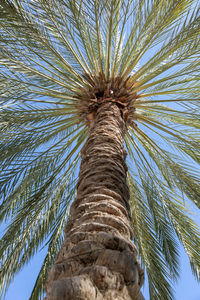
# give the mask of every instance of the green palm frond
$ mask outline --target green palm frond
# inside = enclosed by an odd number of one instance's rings
[[[42,244],[48,237],[52,230],[54,229],[52,236],[52,243],[55,243],[54,239],[58,240],[62,234],[63,224],[64,220],[66,220],[66,211],[69,207],[70,202],[74,196],[75,186],[74,182],[70,180],[68,184],[66,178],[59,186],[59,188],[53,187],[37,200],[37,211],[35,208],[33,201],[28,202],[18,209],[18,213],[15,212],[16,216],[14,220],[10,225],[6,233],[3,237],[1,241],[0,255],[4,258],[2,262],[1,273],[1,284],[5,286],[5,289],[12,277],[10,277],[10,273],[17,272],[35,253]],[[48,261],[45,266],[47,271],[52,261]],[[45,280],[41,278],[43,284]],[[14,240],[14,243],[11,239],[11,236]],[[45,216],[43,215],[45,210]],[[53,247],[57,247],[57,245]]]
[[[48,250],[30,299],[41,299],[48,270],[56,255],[63,239],[63,229],[67,216],[69,207],[75,196],[76,181],[80,162],[80,151],[88,134],[87,111],[90,101],[105,88],[115,84],[124,94],[128,89],[130,98],[134,96],[133,110],[128,121],[125,142],[130,170],[128,179],[131,195],[130,201],[133,219],[134,239],[143,265],[147,272],[151,299],[173,299],[172,281],[178,277],[179,263],[178,240],[182,243],[189,257],[193,273],[199,280],[200,260],[199,251],[200,239],[198,229],[190,217],[187,202],[192,201],[196,207],[200,207],[200,186],[198,168],[200,153],[199,143],[200,65],[200,8],[197,0],[128,0],[97,0],[45,0],[0,0],[0,132],[0,161],[1,167],[0,190],[0,220],[9,224],[0,244],[1,270],[0,282],[3,295],[14,276],[40,247],[47,245]]]
[[[131,210],[133,219],[134,241],[138,247],[138,251],[141,258],[141,262],[145,267],[148,276],[150,296],[154,299],[172,299],[171,281],[173,277],[176,278],[178,271],[178,251],[177,242],[174,237],[174,231],[169,221],[166,222],[165,210],[162,205],[162,204],[152,199],[153,194],[151,190],[147,190],[148,195],[142,194],[137,182],[132,177],[129,182],[131,194]],[[153,209],[153,211],[149,210],[149,203]],[[163,253],[163,248],[166,251]]]
[[[199,273],[200,259],[198,253],[200,249],[200,237],[197,225],[193,221],[188,215],[189,211],[185,206],[179,196],[175,194],[172,190],[168,191],[161,180],[158,186],[148,177],[141,173],[139,179],[129,178],[129,182],[131,194],[131,204],[133,219],[134,241],[138,246],[138,250],[148,275],[150,295],[153,299],[173,299],[170,283],[172,279],[177,277],[179,268],[177,239],[179,239],[182,243],[190,259],[191,266],[194,274],[199,278]],[[142,190],[139,186],[138,179],[142,185]]]

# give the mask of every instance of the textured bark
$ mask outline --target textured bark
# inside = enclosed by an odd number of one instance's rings
[[[123,145],[123,138],[126,129],[120,108],[113,102],[104,102],[98,108],[95,114],[93,124],[91,124],[90,133],[87,141],[82,152],[82,161],[80,169],[78,186],[76,199],[72,205],[70,211],[70,218],[65,229],[65,239],[54,265],[51,269],[47,282],[47,300],[76,300],[80,299],[101,300],[105,299],[112,300],[142,300],[143,297],[140,292],[140,287],[143,282],[143,272],[140,268],[137,257],[136,249],[131,240],[132,236],[129,202],[129,192],[126,180],[127,167],[125,163],[126,154]]]

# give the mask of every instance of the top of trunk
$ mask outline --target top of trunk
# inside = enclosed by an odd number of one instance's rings
[[[91,76],[85,73],[83,76],[88,84],[85,88],[80,88],[79,92],[76,97],[80,99],[77,105],[77,107],[80,112],[80,119],[85,121],[88,126],[91,126],[91,123],[93,123],[98,107],[103,103],[108,102],[113,102],[117,104],[120,109],[122,117],[126,125],[132,121],[135,110],[134,104],[137,97],[138,97],[134,89],[134,83],[131,77],[128,77],[125,81],[119,76],[113,79],[106,81],[102,75],[97,78],[96,76]]]

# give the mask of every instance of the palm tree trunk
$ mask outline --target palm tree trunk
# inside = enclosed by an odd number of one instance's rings
[[[77,191],[77,197],[70,209],[70,218],[66,226],[65,231],[66,236],[64,242],[55,262],[50,272],[47,283],[47,300],[54,300],[99,299],[125,300],[134,299],[141,300],[143,297],[140,292],[140,287],[143,282],[143,272],[140,268],[137,257],[135,245],[131,242],[132,236],[129,202],[129,192],[126,180],[127,167],[125,161],[126,155],[123,144],[123,139],[126,129],[122,112],[116,103],[112,102],[103,102],[98,108],[90,128],[90,133],[82,152],[82,161],[80,169]]]

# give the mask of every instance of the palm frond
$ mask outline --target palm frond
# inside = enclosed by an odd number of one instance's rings
[[[174,233],[170,223],[164,216],[162,206],[154,200],[151,204],[152,207],[155,203],[158,210],[154,211],[153,215],[149,210],[146,198],[144,193],[142,194],[137,181],[135,181],[130,175],[129,180],[131,196],[130,202],[133,221],[134,241],[138,247],[138,251],[141,258],[141,262],[145,267],[148,276],[150,296],[153,299],[173,299],[173,292],[171,288],[171,278],[176,277],[178,269],[177,250],[177,243],[174,238]],[[161,226],[159,230],[156,225],[156,218]],[[166,246],[165,253],[163,253],[162,247],[162,243]],[[163,234],[163,228],[166,234]],[[150,202],[152,199],[148,198]],[[160,229],[162,234],[160,235]]]
[[[66,211],[69,207],[70,201],[74,198],[75,184],[72,180],[65,179],[59,184],[57,190],[55,185],[45,193],[43,196],[37,199],[37,210],[30,202],[25,204],[19,208],[14,221],[10,224],[9,228],[2,238],[0,250],[1,257],[4,257],[1,268],[1,276],[2,296],[12,278],[12,272],[15,273],[19,271],[23,266],[36,252],[48,237],[52,230],[54,230],[52,236],[53,240],[52,243],[56,243],[53,239],[59,239],[63,228],[63,222],[66,221]],[[45,264],[46,272],[51,262],[51,261]],[[52,249],[46,256],[51,256]],[[42,278],[42,282],[44,283],[45,278]],[[55,245],[56,249],[59,245]]]
[[[164,183],[160,180],[158,185],[151,176],[143,174],[138,162],[136,164],[140,172],[138,176],[133,173],[129,175],[129,183],[131,194],[131,209],[133,217],[134,242],[138,245],[138,249],[142,263],[145,267],[148,276],[149,288],[151,299],[173,299],[173,294],[170,288],[172,284],[171,279],[176,279],[178,275],[179,265],[178,256],[179,258],[179,248],[177,244],[178,239],[181,241],[190,260],[192,271],[199,281],[200,263],[199,251],[200,243],[200,236],[198,228],[192,219],[187,216],[191,213],[183,203],[183,199],[172,189],[167,189]],[[191,242],[191,236],[193,237]]]

